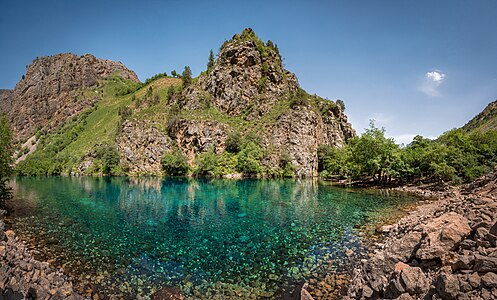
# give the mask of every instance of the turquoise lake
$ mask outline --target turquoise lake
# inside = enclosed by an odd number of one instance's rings
[[[338,188],[315,181],[297,180],[235,180],[172,178],[77,178],[65,177],[31,178],[14,178],[10,183],[15,198],[7,204],[12,212],[7,223],[32,247],[40,251],[36,258],[49,260],[54,267],[60,268],[73,277],[76,285],[84,294],[89,288],[105,298],[114,296],[134,298],[138,295],[148,296],[163,287],[179,288],[187,298],[207,298],[221,295],[219,299],[240,298],[276,299],[288,296],[302,283],[312,278],[318,279],[328,274],[348,271],[350,253],[357,254],[363,252],[362,237],[366,225],[378,224],[385,218],[397,214],[404,206],[416,200],[403,195],[390,195],[380,192]]]

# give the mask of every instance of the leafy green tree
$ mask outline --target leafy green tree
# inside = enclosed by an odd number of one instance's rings
[[[10,195],[10,190],[7,186],[7,181],[9,177],[13,174],[12,165],[13,161],[12,157],[13,153],[12,140],[12,134],[7,117],[1,113],[0,118],[0,199],[8,198]]]
[[[350,140],[351,156],[352,162],[358,166],[356,176],[368,175],[378,181],[390,180],[391,174],[386,171],[391,171],[391,165],[394,158],[395,154],[399,149],[392,138],[385,138],[385,128],[376,128],[374,121],[370,121],[370,126],[361,137],[356,137]]]
[[[342,112],[345,111],[345,107],[346,109],[344,101],[340,99],[338,99],[337,101],[336,99],[336,104],[341,108]]]
[[[260,145],[253,141],[248,141],[243,147],[237,156],[238,158],[238,162],[237,167],[238,171],[247,174],[258,174],[262,173],[263,169],[260,161],[263,157],[264,153]]]
[[[99,161],[97,169],[93,171],[99,172],[103,174],[110,175],[117,175],[120,173],[118,169],[119,164],[120,160],[119,154],[117,150],[114,146],[106,144],[98,145],[94,151],[95,158]]]
[[[192,74],[191,70],[189,66],[185,66],[184,70],[181,77],[182,78],[184,87],[186,87],[190,85],[192,81]]]
[[[214,66],[215,60],[213,52],[213,51],[211,48],[209,55],[207,67],[207,70],[209,70]]]
[[[189,168],[188,162],[186,158],[183,154],[180,149],[175,149],[164,154],[161,160],[162,167],[164,171],[165,175],[174,176],[180,176],[184,175],[188,172]]]
[[[173,77],[177,77],[178,75],[176,71],[177,70],[173,70],[172,69],[171,74]]]

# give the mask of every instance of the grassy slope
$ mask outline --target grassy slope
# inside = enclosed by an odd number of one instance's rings
[[[465,125],[463,126],[463,130],[469,133],[476,132],[485,132],[491,130],[497,130],[497,100],[490,103],[484,110]]]

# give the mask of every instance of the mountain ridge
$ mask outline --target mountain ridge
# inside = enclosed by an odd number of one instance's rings
[[[12,94],[12,108],[9,113],[16,137],[20,141],[17,157],[21,152],[26,161],[17,166],[21,173],[33,174],[93,174],[112,173],[105,165],[102,149],[113,150],[120,170],[113,173],[137,175],[163,174],[163,155],[179,150],[178,154],[186,158],[191,173],[208,175],[224,175],[234,173],[276,175],[286,168],[295,176],[317,177],[318,166],[317,149],[323,145],[340,147],[355,134],[341,106],[331,101],[307,94],[299,85],[295,75],[284,69],[278,47],[270,41],[263,43],[250,28],[222,44],[218,57],[208,69],[196,78],[185,80],[161,74],[141,84],[134,72],[127,69],[123,64],[97,59],[90,55],[65,58],[68,53],[35,60]],[[231,162],[221,168],[219,160],[215,162],[217,172],[211,169],[199,171],[199,162],[210,153]],[[251,154],[229,152],[226,147],[230,137],[238,134],[240,145],[251,145]],[[35,105],[28,109],[27,105],[35,103],[33,99],[55,103],[51,108],[47,105],[41,107],[43,119],[32,116],[41,109]],[[34,70],[42,68],[38,64],[47,60],[52,67],[44,74],[52,80],[42,79]],[[28,97],[20,97],[29,90],[28,81],[39,88]],[[39,144],[33,154],[30,146]],[[243,155],[249,155],[249,168]],[[47,165],[56,165],[55,169],[47,169]],[[59,70],[63,70],[64,75],[58,75]]]

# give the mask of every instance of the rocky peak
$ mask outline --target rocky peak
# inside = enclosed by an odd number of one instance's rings
[[[213,67],[199,77],[198,82],[185,90],[184,105],[192,109],[202,108],[206,102],[215,106],[221,111],[230,115],[237,115],[246,114],[249,119],[254,119],[263,114],[278,100],[287,95],[298,90],[299,86],[295,75],[284,69],[278,48],[270,41],[264,43],[256,36],[252,29],[248,28],[241,33],[234,35],[232,39],[224,43],[221,48],[218,57]]]
[[[98,97],[90,99],[76,99],[76,89],[90,87],[96,84],[99,79],[107,77],[117,73],[125,79],[136,82],[140,82],[135,73],[126,68],[121,62],[114,62],[109,60],[99,59],[89,54],[79,56],[69,53],[65,53],[35,59],[27,68],[25,76],[16,86],[11,96],[11,104],[6,111],[9,116],[16,138],[22,140],[26,139],[32,135],[37,127],[43,127],[50,123],[49,127],[56,127],[70,117],[78,113],[96,101]]]

